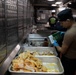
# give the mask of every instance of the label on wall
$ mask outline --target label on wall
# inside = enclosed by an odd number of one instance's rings
[[[45,14],[41,14],[41,19],[45,19]]]

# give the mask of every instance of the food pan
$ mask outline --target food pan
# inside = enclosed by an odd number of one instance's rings
[[[28,41],[28,45],[31,46],[37,46],[35,47],[39,46],[43,46],[44,38],[40,38],[42,39],[29,39]]]
[[[11,66],[10,64],[9,70],[10,74],[13,75],[63,75],[64,71],[62,64],[59,58],[57,57],[36,57],[39,58],[41,60],[44,66],[48,67],[48,69],[55,69],[59,70],[57,72],[51,71],[53,72],[18,72],[20,71],[16,72],[18,71],[13,71],[11,70]],[[50,65],[49,67],[48,64],[50,64],[53,63],[57,65],[53,67]],[[53,68],[51,68],[51,67],[52,67]]]
[[[28,38],[28,42],[29,46],[43,46],[44,39],[48,37],[44,37],[38,34],[29,34]]]
[[[28,39],[42,39],[47,37],[44,37],[38,34],[29,34]]]
[[[32,54],[32,52],[36,52],[39,53],[35,56],[57,56],[58,55],[55,48],[53,47],[24,47],[23,49],[23,53],[25,51],[30,51]]]

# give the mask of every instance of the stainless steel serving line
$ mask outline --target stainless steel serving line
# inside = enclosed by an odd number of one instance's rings
[[[3,64],[0,69],[0,74],[3,75],[4,75],[4,74],[7,70],[10,74],[11,75],[26,75],[24,74],[28,75],[32,75],[30,74],[35,75],[43,75],[43,74],[47,75],[51,74],[49,75],[63,75],[64,71],[62,64],[60,60],[57,56],[57,53],[54,47],[33,47],[27,46],[27,47],[21,44],[18,44],[15,48],[7,58]],[[35,52],[33,51],[41,53],[43,52],[46,53],[49,51],[55,54],[55,56],[39,56],[39,55],[35,57],[40,58],[44,63],[44,60],[46,62],[50,62],[48,63],[52,62],[57,64],[58,66],[59,72],[57,73],[54,72],[53,74],[53,72],[49,73],[46,72],[46,73],[39,72],[41,73],[38,72],[36,73],[37,72],[32,73],[31,71],[31,73],[27,72],[29,73],[21,72],[15,72],[11,70],[11,61],[16,57],[17,53],[18,55],[23,52],[27,52],[25,51],[31,51]],[[20,50],[20,48],[21,48],[21,49]],[[45,60],[45,59],[46,59],[47,60]],[[7,75],[7,74],[6,73],[6,75]]]

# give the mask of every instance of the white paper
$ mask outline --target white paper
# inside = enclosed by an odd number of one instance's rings
[[[41,14],[41,19],[45,19],[45,14]]]
[[[50,35],[49,38],[52,44],[54,43],[54,40],[52,35]]]

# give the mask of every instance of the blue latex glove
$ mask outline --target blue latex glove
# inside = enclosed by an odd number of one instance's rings
[[[59,45],[55,39],[53,45],[55,46],[59,46]]]

